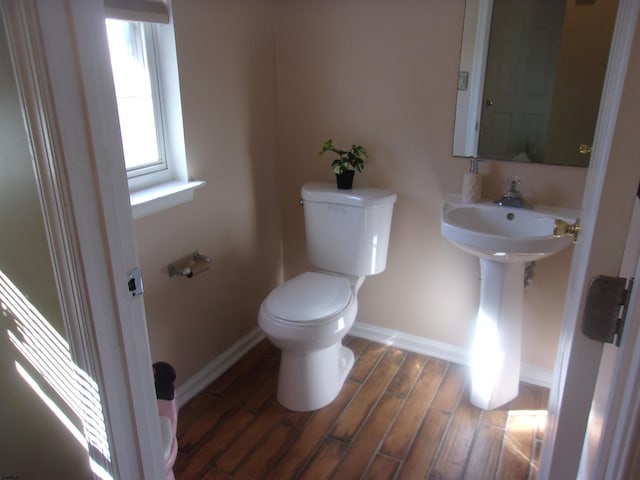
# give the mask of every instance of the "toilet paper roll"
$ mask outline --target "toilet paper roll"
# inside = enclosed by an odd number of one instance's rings
[[[482,183],[482,177],[479,173],[466,172],[463,179],[462,194],[462,198],[463,202],[468,203],[474,203],[480,201],[481,197]]]
[[[207,270],[210,266],[209,262],[202,260],[197,260],[197,259],[192,262],[191,267],[191,276],[194,276],[199,274]]]

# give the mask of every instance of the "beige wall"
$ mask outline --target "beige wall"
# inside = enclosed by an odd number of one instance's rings
[[[330,137],[339,145],[362,142],[371,152],[365,173],[357,175],[356,186],[386,187],[398,193],[387,272],[367,280],[360,293],[359,320],[459,346],[466,346],[479,295],[478,261],[442,239],[439,229],[440,208],[445,194],[459,191],[467,161],[450,157],[457,67],[464,7],[463,0],[335,0],[211,1],[184,0],[173,2],[187,153],[191,177],[207,181],[207,186],[196,193],[194,202],[136,221],[136,229],[145,281],[145,300],[153,360],[168,360],[178,367],[179,385],[255,326],[259,304],[273,286],[307,268],[302,211],[298,203],[301,184],[307,181],[333,181],[328,159],[316,156],[323,141]],[[526,290],[524,362],[548,368],[553,366],[571,251],[539,263],[534,284]],[[508,175],[521,175],[524,194],[533,202],[580,207],[586,170],[549,166],[481,162],[488,198],[498,198]],[[166,264],[196,249],[214,258],[210,270],[190,280],[167,277]]]
[[[317,1],[283,0],[279,2],[278,52],[279,158],[288,176],[282,178],[285,272],[287,278],[308,267],[305,257],[303,218],[297,203],[301,183],[311,180],[332,181],[328,159],[316,157],[322,141],[330,137],[339,145],[361,143],[370,150],[370,160],[364,173],[357,176],[355,185],[387,188],[397,192],[387,272],[367,280],[360,293],[359,320],[459,346],[467,346],[479,296],[478,260],[458,250],[441,237],[439,214],[445,193],[458,192],[468,161],[451,157],[457,70],[464,6],[464,1],[431,0],[390,2],[381,0]],[[534,284],[526,290],[523,360],[531,364],[553,368],[571,255],[569,250],[550,260],[538,262]],[[580,207],[586,169],[521,164],[513,165],[489,161],[481,163],[488,198],[499,198],[507,177],[516,173],[523,178],[523,193],[535,203]]]
[[[135,225],[145,284],[145,301],[152,359],[172,362],[179,372],[178,384],[189,378],[256,325],[256,315],[261,301],[281,277],[281,229],[275,149],[276,135],[274,13],[273,2],[262,0],[236,2],[181,0],[172,3],[180,77],[186,146],[190,176],[207,182],[207,186],[197,191],[193,202],[138,220]],[[168,277],[167,264],[196,250],[214,259],[209,270],[191,279]]]

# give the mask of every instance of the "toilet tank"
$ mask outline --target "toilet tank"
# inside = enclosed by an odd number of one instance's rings
[[[306,236],[309,259],[314,266],[320,269],[357,276],[376,274],[385,271],[393,207],[397,195],[386,190],[371,188],[340,190],[333,184],[309,183],[302,186],[302,196],[304,208]]]

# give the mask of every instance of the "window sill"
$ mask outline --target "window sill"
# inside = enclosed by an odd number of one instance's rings
[[[205,181],[193,181],[185,182],[175,181],[165,183],[136,191],[130,193],[130,202],[134,220],[192,201],[195,190],[205,185]]]

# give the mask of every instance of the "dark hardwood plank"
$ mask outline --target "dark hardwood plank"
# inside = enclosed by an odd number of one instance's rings
[[[218,401],[218,397],[203,392],[192,399],[180,409],[179,416],[179,421],[177,427],[177,438],[180,440],[184,435],[194,421],[201,422],[201,417],[203,412],[212,408],[213,404]]]
[[[244,406],[240,406],[217,429],[213,430],[204,442],[199,445],[198,449],[193,452],[187,457],[182,457],[181,462],[174,465],[174,471],[176,478],[183,480],[199,479],[201,474],[213,461],[217,456],[225,450],[228,446],[257,416]]]
[[[377,454],[374,458],[370,467],[363,476],[363,480],[393,480],[400,464],[400,462],[392,458]]]
[[[504,431],[497,428],[484,425],[480,425],[473,443],[465,471],[464,478],[470,480],[490,480],[494,478],[497,470],[504,435]]]
[[[210,431],[220,422],[222,418],[238,405],[248,401],[252,404],[252,408],[260,407],[275,395],[274,379],[277,374],[277,359],[270,354],[268,349],[261,362],[252,362],[256,368],[238,377],[226,388],[224,396],[216,396],[207,409],[203,410],[197,420],[189,427],[179,439],[179,447],[182,452],[188,452]],[[269,382],[271,390],[266,396],[263,389],[258,387],[265,382]],[[216,390],[214,382],[203,394]]]
[[[427,361],[427,357],[426,356],[414,353],[409,353],[402,364],[399,370],[389,385],[386,391],[402,396],[406,396],[411,390],[425,365]]]
[[[227,474],[213,470],[209,470],[203,477],[200,478],[203,480],[229,480],[230,477]]]
[[[448,480],[461,478],[486,479],[536,479],[548,398],[548,389],[521,383],[519,396],[510,403],[491,412],[482,412],[469,404],[469,383],[465,367],[354,337],[347,337],[344,342],[355,352],[356,364],[336,400],[326,407],[314,412],[291,412],[280,406],[275,398],[280,352],[267,341],[260,342],[238,362],[180,410],[178,428],[179,453],[174,469],[177,480],[263,479],[298,480],[302,478],[369,479],[415,479]]]
[[[467,373],[468,367],[452,364],[447,368],[446,374],[438,391],[431,405],[434,408],[440,409],[449,412],[453,412],[457,405],[459,399],[467,380]]]
[[[487,411],[482,411],[480,423],[483,425],[492,426],[504,430],[506,426],[507,422],[509,409],[507,405],[493,410]],[[468,392],[462,394],[465,395],[466,401],[469,401],[469,396]]]
[[[196,421],[190,422],[188,427],[177,428],[178,432],[182,431],[182,435],[177,435],[180,452],[187,453],[192,451],[196,444],[200,441],[213,429],[217,426],[226,412],[236,406],[237,402],[209,396],[206,393],[202,396],[207,397],[212,401],[204,402],[204,407],[200,411]],[[179,418],[179,423],[182,422],[182,416],[180,411]]]
[[[398,369],[406,353],[399,349],[395,348],[390,348],[385,354],[381,362],[379,362],[365,384],[361,388],[354,398],[341,415],[331,433],[331,437],[344,442],[350,442],[353,438],[362,423],[382,394],[391,379]]]
[[[262,439],[277,426],[286,413],[286,411],[275,399],[265,410],[262,414],[257,416],[229,445],[222,455],[217,458],[214,465],[219,470],[224,472],[231,473],[239,464],[245,456],[253,450],[257,446],[263,444]]]
[[[313,416],[313,412],[300,412],[288,411],[283,420],[283,423],[297,428],[302,428],[309,420]]]
[[[381,441],[399,409],[403,401],[403,398],[390,394],[384,394],[380,401],[366,421],[358,435],[351,445],[343,460],[339,465],[333,478],[349,480],[357,478],[366,470],[370,460],[375,454]]]
[[[427,414],[419,431],[412,445],[406,460],[402,468],[398,477],[399,480],[412,480],[425,478],[430,470],[435,457],[445,433],[450,419],[450,414],[439,410],[432,410],[430,409]]]
[[[251,382],[250,392],[246,392],[244,403],[251,408],[258,410],[270,403],[274,399],[277,386],[277,379],[279,364],[279,356],[275,357],[268,355],[260,367],[255,369],[255,375],[249,375]]]
[[[548,407],[549,395],[549,389],[539,387],[540,393],[539,397],[538,410],[540,413],[541,417],[538,423],[538,427],[536,431],[536,440],[541,441],[543,440],[544,434],[546,428],[547,418],[546,416]]]
[[[238,379],[249,374],[268,357],[277,357],[280,353],[277,348],[270,343],[267,339],[263,339],[226,371],[214,382],[207,387],[206,391],[212,394],[220,394],[228,388]]]
[[[298,432],[290,426],[279,424],[271,434],[261,442],[258,448],[255,448],[248,458],[234,471],[232,477],[237,480],[245,479],[250,480],[265,478],[275,462]]]
[[[516,414],[510,416],[507,423],[507,427],[503,442],[502,455],[497,476],[498,479],[513,480],[528,479],[530,467],[530,461],[533,451],[533,443],[535,432],[535,423],[532,423],[531,416],[527,415],[520,415]],[[523,410],[517,410],[514,412],[519,412]]]
[[[519,387],[519,395],[510,403],[510,410],[514,411],[525,410],[533,411],[538,410],[540,405],[541,389],[530,384],[521,383]]]
[[[327,437],[322,444],[305,469],[300,477],[303,480],[311,480],[328,479],[346,452],[348,447],[342,442]]]
[[[386,345],[370,342],[358,357],[351,371],[348,376],[349,380],[360,383],[363,383],[388,349]]]
[[[275,480],[294,478],[314,452],[316,446],[320,444],[335,421],[342,412],[345,406],[351,399],[360,385],[347,381],[336,399],[328,406],[316,412],[303,429],[299,436],[295,440],[284,455],[269,474],[268,478]]]
[[[438,390],[447,366],[446,362],[430,358],[424,368],[414,388],[410,394],[399,415],[382,445],[381,452],[384,454],[400,460],[404,458],[433,398]]]
[[[453,414],[450,425],[438,455],[433,471],[433,473],[440,474],[447,478],[461,478],[463,474],[464,470],[481,412],[480,409],[465,403],[458,406]]]
[[[364,339],[357,337],[352,337],[348,335],[344,338],[343,344],[353,351],[356,361],[365,350],[370,343],[370,342]]]

